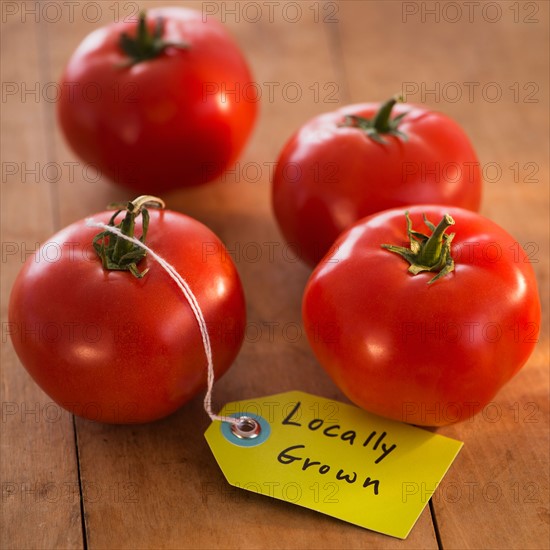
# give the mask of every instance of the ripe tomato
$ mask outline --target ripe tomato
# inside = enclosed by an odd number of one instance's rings
[[[87,226],[84,219],[67,227],[49,239],[24,265],[13,286],[9,307],[9,328],[14,347],[23,365],[38,384],[55,402],[75,414],[94,420],[112,423],[133,423],[150,421],[169,415],[206,386],[207,366],[200,329],[189,305],[176,284],[155,260],[133,249],[131,244],[111,236],[107,241],[118,248],[124,270],[106,258],[104,267],[92,244],[99,229]],[[245,303],[240,280],[233,263],[218,238],[207,228],[192,218],[169,210],[152,210],[146,240],[147,245],[171,264],[189,284],[202,311],[209,330],[216,377],[221,376],[235,359],[243,339],[245,319]],[[114,212],[102,212],[93,217],[106,224]],[[137,235],[143,230],[143,217],[134,220]],[[127,226],[125,232],[132,234],[133,228]]]
[[[355,104],[315,117],[298,130],[285,145],[279,157],[273,180],[272,193],[273,209],[284,237],[307,263],[314,266],[326,254],[340,233],[365,216],[390,208],[424,203],[452,205],[477,211],[481,201],[481,174],[478,160],[469,140],[457,123],[443,114],[415,106],[396,104],[397,99],[393,98],[384,104]]]
[[[303,315],[306,332],[315,355],[341,390],[357,405],[376,414],[414,424],[438,426],[463,420],[480,411],[526,362],[537,341],[541,315],[535,275],[527,257],[514,239],[495,223],[475,213],[459,208],[424,205],[410,208],[410,232],[402,209],[387,210],[360,221],[339,237],[334,250],[324,258],[311,275],[303,298]],[[423,214],[433,223],[441,221],[436,228],[425,225]],[[434,237],[428,240],[421,234],[433,230]],[[451,225],[456,235],[445,233]]]
[[[249,135],[256,117],[257,103],[249,100],[243,89],[252,84],[248,66],[239,49],[220,22],[210,19],[205,23],[199,11],[172,7],[152,9],[138,23],[120,22],[96,30],[83,41],[70,58],[61,79],[61,92],[58,107],[59,122],[69,144],[82,160],[94,166],[113,181],[140,192],[150,191],[152,181],[156,192],[204,183],[217,177],[237,158]]]

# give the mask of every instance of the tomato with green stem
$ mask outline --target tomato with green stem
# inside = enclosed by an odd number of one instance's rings
[[[482,410],[527,361],[538,340],[541,313],[535,274],[525,253],[505,230],[485,217],[464,209],[433,205],[412,206],[406,214],[402,209],[391,209],[362,219],[338,238],[334,251],[326,255],[309,278],[303,298],[304,325],[314,354],[346,396],[362,408],[380,415],[413,424],[438,426],[464,420]]]
[[[319,115],[303,125],[288,141],[280,153],[273,179],[271,203],[282,234],[304,261],[313,266],[328,252],[339,234],[363,217],[386,209],[423,203],[450,205],[477,211],[480,205],[482,181],[480,165],[472,144],[462,128],[448,116],[419,106],[400,104],[400,98],[394,97],[382,104],[365,103],[346,106],[335,111]]]
[[[141,248],[123,238],[90,226],[81,219],[51,237],[24,265],[15,282],[10,295],[8,328],[16,352],[29,374],[54,401],[74,414],[98,421],[113,423],[139,423],[159,419],[173,412],[206,387],[207,363],[204,344],[196,316],[177,285],[163,268]],[[231,366],[242,344],[246,316],[243,290],[236,268],[221,242],[208,228],[188,216],[162,208],[164,202],[154,197],[142,196],[116,212],[104,212],[94,215],[95,220],[116,227],[125,235],[137,237],[171,265],[186,280],[201,309],[210,337],[215,374],[218,379]]]
[[[253,85],[250,69],[241,51],[222,23],[210,18],[206,22],[199,11],[176,7],[154,8],[140,15],[138,22],[117,22],[97,30],[86,37],[69,59],[60,81],[60,98],[57,106],[59,123],[69,145],[82,160],[116,183],[138,192],[162,192],[178,188],[202,184],[217,178],[239,156],[250,135],[256,118],[258,102],[245,93],[248,86]]]

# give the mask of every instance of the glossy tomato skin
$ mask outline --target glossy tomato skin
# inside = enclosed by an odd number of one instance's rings
[[[118,45],[120,34],[136,35],[136,22],[120,22],[98,29],[85,38],[70,58],[61,78],[61,95],[58,105],[58,119],[67,141],[77,155],[116,183],[139,192],[161,192],[177,188],[202,184],[219,176],[238,156],[250,135],[256,116],[258,104],[252,94],[244,92],[254,84],[247,63],[239,49],[222,24],[213,19],[203,21],[200,11],[172,7],[152,9],[147,12],[148,27],[152,30],[158,17],[164,18],[164,40],[189,44],[186,49],[168,47],[159,57],[129,66],[122,66],[129,61]]]
[[[313,272],[306,288],[303,301],[303,320],[311,346],[319,362],[349,399],[361,407],[376,414],[412,424],[438,426],[464,420],[478,412],[491,401],[500,388],[525,364],[537,341],[541,315],[535,275],[527,257],[516,241],[494,222],[464,209],[426,205],[409,208],[414,230],[425,232],[422,213],[436,225],[448,211],[457,223],[451,228],[456,234],[452,246],[455,270],[432,284],[426,284],[435,274],[425,272],[414,276],[407,272],[409,264],[398,255],[381,248],[381,244],[407,245],[406,219],[402,209],[391,209],[359,221],[336,241],[335,252],[327,255]]]
[[[105,271],[90,243],[98,230],[86,226],[83,220],[71,225],[52,237],[26,263],[17,278],[11,293],[9,311],[12,342],[21,362],[36,382],[55,402],[77,415],[107,423],[140,423],[155,420],[170,414],[206,387],[207,364],[198,324],[180,289],[156,261],[148,256],[139,265],[139,271],[149,268],[149,272],[140,280],[127,271]],[[147,245],[173,265],[189,284],[203,312],[210,334],[216,378],[220,377],[234,361],[242,342],[245,323],[245,301],[239,277],[232,260],[219,240],[209,229],[192,218],[170,211],[150,210],[151,219],[147,236]],[[108,223],[112,212],[102,212],[93,218]],[[136,233],[141,234],[139,217]]]
[[[305,261],[313,267],[324,256],[341,233],[361,218],[386,209],[415,204],[433,204],[452,205],[475,211],[480,207],[482,180],[479,162],[470,141],[460,126],[446,115],[409,104],[398,104],[393,108],[391,119],[407,111],[398,128],[408,139],[386,134],[380,135],[385,143],[374,141],[358,128],[343,126],[346,116],[351,115],[372,119],[379,108],[379,104],[367,103],[352,105],[315,117],[300,128],[288,141],[280,154],[273,179],[272,202],[275,215],[283,235]]]

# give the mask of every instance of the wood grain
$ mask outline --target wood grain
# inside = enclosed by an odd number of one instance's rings
[[[440,433],[463,440],[466,445],[406,541],[392,539],[292,505],[232,488],[226,483],[202,436],[208,424],[200,396],[166,419],[145,426],[110,426],[73,418],[54,408],[21,367],[6,336],[7,301],[13,280],[21,265],[20,250],[46,238],[54,231],[115,201],[129,198],[126,192],[102,179],[94,182],[80,162],[70,176],[66,163],[79,162],[67,146],[55,122],[55,103],[17,93],[2,100],[2,407],[2,548],[527,548],[549,548],[548,475],[549,394],[548,306],[549,249],[548,190],[548,2],[492,2],[502,10],[500,20],[491,22],[497,13],[478,11],[454,21],[453,3],[437,2],[439,18],[423,11],[435,2],[366,1],[301,2],[302,16],[293,23],[278,11],[250,23],[239,5],[240,21],[228,11],[223,19],[247,56],[263,93],[260,116],[251,140],[232,172],[203,188],[173,192],[164,197],[170,208],[192,215],[212,228],[228,246],[241,276],[247,298],[249,332],[235,366],[215,385],[214,402],[218,409],[226,402],[296,389],[346,401],[314,359],[301,328],[300,301],[310,271],[290,253],[274,221],[270,205],[270,173],[281,147],[296,128],[313,116],[351,102],[381,100],[407,87],[411,100],[449,113],[466,129],[492,182],[486,182],[482,213],[494,219],[531,251],[544,311],[540,341],[528,364],[483,413],[470,422],[442,429]],[[97,22],[76,7],[72,23],[67,12],[56,22],[6,14],[2,26],[2,82],[46,84],[57,80],[67,57],[87,33],[131,9],[134,3],[101,2]],[[60,178],[12,175],[4,170],[21,168],[23,162],[65,167]],[[486,94],[499,88],[503,96],[497,101],[488,101]],[[6,243],[16,243],[18,254],[6,254]],[[184,2],[191,7],[204,10],[208,2]],[[450,93],[458,90],[467,95],[454,102]],[[300,100],[282,92],[300,90]],[[27,412],[38,403],[39,416]]]
[[[42,68],[43,58],[40,54],[42,37],[39,23],[16,24],[12,22],[2,25],[2,79],[5,95],[2,100],[1,132],[2,136],[2,278],[1,299],[2,339],[1,400],[2,404],[0,462],[2,485],[2,525],[0,529],[0,548],[79,548],[83,546],[81,525],[79,481],[72,417],[57,406],[34,383],[20,365],[9,342],[10,332],[17,338],[43,338],[41,327],[22,327],[9,325],[7,315],[9,293],[16,275],[26,258],[32,256],[41,241],[51,234],[54,229],[52,195],[49,184],[43,182],[41,170],[54,160],[49,155],[46,105],[30,90],[37,90],[36,84],[46,81]],[[6,46],[9,42],[9,61]]]

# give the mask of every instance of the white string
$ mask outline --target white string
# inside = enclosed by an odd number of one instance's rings
[[[214,380],[214,371],[211,344],[206,323],[201,309],[194,294],[185,280],[172,265],[137,238],[126,235],[118,228],[104,223],[95,221],[92,217],[86,220],[86,226],[100,228],[128,241],[142,248],[153,257],[177,284],[191,308],[198,324],[201,333],[202,341],[207,361],[207,390],[204,400],[204,409],[212,421],[216,420],[229,423],[238,424],[239,418],[228,417],[215,414],[212,410],[212,396]]]

